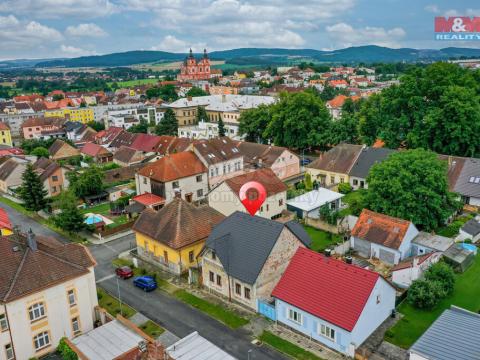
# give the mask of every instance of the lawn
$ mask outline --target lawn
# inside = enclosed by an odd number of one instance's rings
[[[113,297],[102,289],[97,287],[97,295],[100,307],[104,308],[110,314],[115,317],[119,314],[123,314],[124,317],[129,318],[135,314],[136,312],[134,309],[124,303],[123,302],[120,309],[120,303],[117,298]]]
[[[349,193],[344,195],[342,199],[342,203],[348,205],[345,209],[339,211],[342,217],[349,215],[359,215],[354,213],[356,212],[360,212],[363,207],[361,203],[364,196],[365,196],[366,190],[361,189],[361,190],[352,191]]]
[[[244,318],[239,316],[233,312],[219,305],[213,304],[190,293],[184,290],[177,290],[173,295],[180,300],[204,312],[214,318],[222,322],[231,328],[235,329],[245,325],[250,321]]]
[[[266,343],[281,352],[295,359],[302,360],[323,360],[312,353],[307,351],[292,343],[279,337],[268,331],[264,331],[259,338],[262,342]]]
[[[90,207],[85,208],[80,210],[81,213],[84,214],[90,213],[99,214],[104,216],[113,221],[113,223],[106,226],[111,227],[115,227],[126,223],[130,221],[129,220],[125,214],[117,216],[114,216],[110,214],[110,203],[106,202],[108,203],[101,203],[101,204]]]
[[[314,228],[310,226],[304,225],[305,230],[309,235],[312,240],[311,249],[315,251],[320,252],[324,250],[330,246],[335,244],[341,241],[341,236],[337,234],[333,234],[325,231]]]
[[[135,86],[140,85],[151,84],[155,84],[159,82],[159,79],[140,79],[136,80],[132,80],[117,82],[119,88]],[[111,82],[107,84],[110,86],[114,83],[112,82]]]
[[[435,309],[428,311],[424,311],[416,309],[405,301],[401,303],[397,310],[405,316],[395,325],[395,326],[386,333],[385,339],[394,344],[406,349],[410,347],[427,329],[440,315],[443,311],[453,305],[455,305],[477,313],[480,309],[480,281],[477,280],[480,273],[480,254],[478,254],[473,265],[462,274],[456,274],[456,280],[455,289],[452,295],[442,300]]]
[[[151,337],[155,339],[165,331],[165,329],[164,329],[154,322],[150,320],[147,321],[147,322],[140,326],[140,329],[144,332]]]
[[[437,234],[443,236],[453,238],[457,236],[455,235],[458,235],[460,228],[468,221],[474,217],[472,214],[468,214],[470,215],[461,216],[456,219],[451,223],[447,226],[440,228],[437,230]]]

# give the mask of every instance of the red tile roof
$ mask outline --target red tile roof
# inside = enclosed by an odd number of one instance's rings
[[[351,235],[358,238],[371,242],[385,246],[389,248],[398,249],[402,243],[411,222],[409,221],[389,216],[371,211],[367,209],[363,209],[356,224],[352,230]]]
[[[2,208],[0,208],[0,228],[5,228],[11,230],[13,229],[12,223],[11,223],[8,215],[6,211]]]
[[[378,273],[345,263],[304,248],[299,248],[287,268],[279,282],[273,291],[272,296],[288,303],[296,307],[328,322],[349,331],[353,330],[380,276]]]
[[[153,163],[147,165],[138,172],[141,175],[160,182],[167,182],[199,174],[206,173],[207,169],[194,153],[190,151],[167,155]]]
[[[7,131],[8,129],[8,131],[10,130],[9,126],[5,123],[4,122],[0,122],[0,130]]]
[[[97,144],[93,143],[87,143],[81,148],[81,153],[94,157],[104,154],[110,154],[110,152],[103,147]]]
[[[165,199],[157,195],[149,193],[146,193],[139,195],[136,196],[131,199],[137,202],[146,206],[161,204],[165,202]]]
[[[130,147],[137,150],[145,152],[155,152],[157,147],[161,140],[161,137],[159,136],[141,133],[137,136],[133,142]]]
[[[287,186],[277,177],[271,169],[265,168],[266,169],[261,169],[241,175],[225,180],[225,182],[232,190],[235,194],[239,193],[241,187],[246,183],[250,181],[255,181],[260,183],[264,186],[267,193],[267,197],[283,192],[287,190]]]

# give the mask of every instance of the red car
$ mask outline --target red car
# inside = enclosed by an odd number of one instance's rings
[[[127,279],[133,277],[134,275],[134,274],[131,268],[127,266],[124,266],[116,268],[115,272],[117,276],[123,279]]]

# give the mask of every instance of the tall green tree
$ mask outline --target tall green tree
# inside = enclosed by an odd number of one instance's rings
[[[203,121],[203,122],[207,122],[209,121],[207,113],[204,106],[199,106],[197,107],[196,122],[197,124]]]
[[[188,91],[186,95],[192,97],[206,96],[209,94],[201,88],[193,86],[189,91]]]
[[[294,148],[325,147],[328,145],[328,139],[331,123],[331,117],[323,101],[313,93],[308,91],[294,93],[282,93],[278,102],[272,106],[271,111],[272,120],[268,124],[264,133],[264,137],[271,138],[276,145]]]
[[[22,175],[22,185],[20,186],[19,193],[21,199],[23,200],[25,208],[29,210],[36,211],[42,210],[46,207],[47,203],[46,197],[48,193],[43,184],[39,176],[35,171],[32,164],[29,163],[26,168],[26,169]]]
[[[149,124],[148,124],[147,120],[146,120],[142,118],[139,123],[131,126],[127,131],[133,133],[148,133],[148,128]]]
[[[264,131],[270,122],[271,120],[271,112],[272,106],[261,105],[256,108],[251,109],[243,111],[240,115],[239,120],[239,134],[244,135],[246,140],[251,142],[266,143],[268,139],[264,137]]]
[[[226,132],[225,125],[221,117],[219,117],[218,124],[218,133],[219,137],[222,137],[226,135]]]
[[[84,222],[85,218],[84,217],[79,210],[77,206],[77,199],[74,194],[70,191],[63,191],[59,196],[56,202],[56,206],[61,212],[53,218],[56,225],[62,229],[72,233],[78,232],[84,229],[86,226]]]
[[[342,142],[353,144],[361,143],[358,132],[359,123],[357,115],[342,112],[341,118],[337,120],[332,122],[329,133],[328,142],[331,146],[336,145]]]
[[[163,118],[160,122],[156,127],[154,132],[158,135],[165,135],[178,136],[178,122],[175,115],[174,111],[170,108],[168,109],[167,109]]]
[[[422,229],[429,231],[442,226],[445,222],[461,205],[456,199],[456,195],[449,192],[447,177],[447,164],[439,159],[435,153],[421,149],[414,149],[391,154],[385,161],[374,165],[371,169],[367,180],[369,187],[365,198],[367,207],[374,211],[403,219],[409,220]]]
[[[48,149],[47,149],[43,147],[36,147],[30,154],[35,156],[40,157],[48,158],[50,155]]]
[[[103,122],[91,121],[86,124],[93,129],[98,132],[104,130],[105,130],[105,124]]]
[[[164,85],[166,86],[153,87],[149,89],[146,90],[146,95],[148,99],[156,98],[160,98],[164,100],[165,101],[174,101],[178,99],[178,95],[177,93],[174,85]]]
[[[99,194],[103,189],[103,182],[104,174],[101,169],[94,165],[90,165],[86,170],[81,173],[71,172],[67,174],[68,179],[70,184],[70,188],[77,197],[82,198],[86,196],[95,195]]]

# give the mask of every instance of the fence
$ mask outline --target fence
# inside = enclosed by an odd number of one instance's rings
[[[127,230],[131,229],[135,221],[131,221],[114,227],[106,227],[103,229],[96,229],[94,230],[94,234],[104,237],[110,236],[119,233],[124,232]]]
[[[257,300],[257,304],[258,312],[262,315],[266,317],[271,320],[276,321],[276,313],[275,306],[273,305],[260,300]]]

